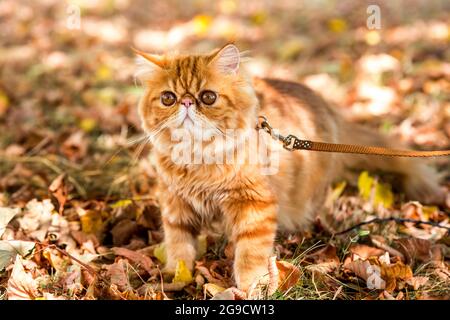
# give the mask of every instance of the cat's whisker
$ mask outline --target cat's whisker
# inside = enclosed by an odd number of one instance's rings
[[[234,139],[234,136],[232,136],[223,131],[223,130],[215,125],[207,118],[203,115],[197,112],[196,113],[197,117],[198,116],[200,123],[206,125],[207,127],[207,128],[211,129],[217,134],[227,138]]]
[[[148,138],[147,134],[141,134],[141,135],[137,137],[132,139],[128,139],[125,143],[125,147],[130,147],[138,143],[139,143],[144,140]]]
[[[141,141],[133,156],[132,163],[135,164],[141,155],[146,145],[152,142],[163,130],[167,128],[171,125],[178,121],[178,113],[175,113],[161,123],[159,126],[148,133],[142,138],[139,140]]]

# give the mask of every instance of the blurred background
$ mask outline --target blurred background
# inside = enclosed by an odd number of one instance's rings
[[[396,134],[408,143],[424,149],[449,148],[450,126],[449,81],[450,71],[449,30],[450,2],[442,0],[376,1],[299,1],[171,0],[167,1],[93,0],[61,1],[52,0],[30,1],[1,0],[0,5],[0,156],[0,203],[19,203],[46,192],[49,181],[60,172],[68,172],[75,185],[75,195],[95,199],[131,192],[148,192],[152,173],[144,156],[148,150],[137,143],[129,147],[129,143],[141,133],[135,106],[143,89],[134,81],[134,58],[131,47],[154,53],[170,51],[202,53],[233,41],[252,58],[245,65],[252,74],[301,81],[321,93],[346,116],[388,133]],[[371,14],[367,12],[369,4],[380,6],[380,29],[369,29],[367,24]],[[129,176],[140,177],[131,181],[143,190],[131,191]]]

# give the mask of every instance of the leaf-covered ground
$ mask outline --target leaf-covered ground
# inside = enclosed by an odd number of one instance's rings
[[[375,1],[381,8],[381,30],[367,30],[367,4],[360,1],[203,1],[128,1],[124,0],[70,1],[81,13],[80,28],[72,29],[74,7],[62,0],[31,1],[3,0],[0,4],[0,175],[0,299],[90,299],[241,298],[239,292],[224,289],[232,287],[230,249],[220,235],[211,233],[198,239],[201,248],[194,273],[190,274],[180,265],[174,282],[166,282],[159,271],[164,258],[158,205],[154,198],[156,177],[145,156],[152,150],[140,142],[141,133],[135,105],[142,90],[133,80],[134,67],[131,46],[151,52],[171,50],[207,51],[232,40],[253,58],[245,63],[253,74],[301,81],[320,92],[348,118],[397,137],[416,148],[428,150],[450,148],[450,26],[449,1]],[[396,178],[385,173],[359,173],[332,186],[324,209],[311,231],[301,234],[279,234],[276,246],[277,262],[271,260],[270,288],[259,293],[261,298],[294,299],[450,299],[450,251],[449,224],[450,195],[445,206],[426,206],[405,198],[397,187]],[[443,173],[443,187],[450,187],[449,159],[441,158],[432,163]],[[375,218],[384,219],[337,234],[360,223]],[[430,224],[411,223],[401,219],[421,220]]]

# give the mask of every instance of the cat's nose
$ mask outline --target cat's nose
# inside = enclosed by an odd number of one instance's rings
[[[194,105],[194,102],[192,98],[190,97],[184,97],[181,99],[181,103],[184,107],[188,108],[193,105]]]

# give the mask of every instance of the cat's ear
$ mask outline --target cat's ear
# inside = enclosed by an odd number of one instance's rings
[[[164,68],[166,61],[162,56],[143,52],[134,48],[131,49],[137,54],[136,63],[136,67],[135,78],[136,78],[142,81],[146,79],[153,74],[156,70]]]
[[[240,53],[237,47],[233,44],[229,44],[214,52],[210,57],[210,64],[215,66],[222,72],[226,74],[237,74],[239,69],[240,61]]]

